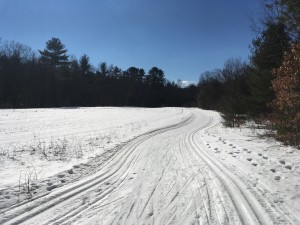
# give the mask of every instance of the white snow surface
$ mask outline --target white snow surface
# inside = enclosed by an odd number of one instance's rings
[[[137,108],[95,107],[93,108],[76,108],[0,110],[0,224],[158,224],[202,224],[259,224],[263,225],[276,224],[300,224],[300,151],[294,148],[285,146],[271,139],[257,137],[263,131],[247,127],[231,129],[223,127],[220,115],[216,112],[190,108],[159,108],[155,109]]]

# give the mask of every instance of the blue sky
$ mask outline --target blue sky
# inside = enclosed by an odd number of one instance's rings
[[[124,70],[131,66],[135,66],[147,70],[154,66],[163,69],[167,78],[175,81],[179,79],[197,82],[201,73],[216,68],[221,68],[226,60],[233,57],[247,60],[250,52],[249,46],[255,35],[250,28],[250,16],[260,14],[260,0],[113,0],[0,0],[0,37],[4,40],[14,40],[30,46],[33,50],[44,49],[46,41],[54,37],[59,37],[71,54],[78,58],[85,53],[89,56],[93,65],[97,67],[101,61],[121,67]]]

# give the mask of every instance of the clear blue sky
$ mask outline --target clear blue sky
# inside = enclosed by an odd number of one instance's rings
[[[147,72],[153,65],[163,69],[167,78],[174,81],[179,79],[197,82],[202,72],[222,67],[226,59],[235,57],[247,60],[249,52],[249,46],[255,35],[250,28],[250,15],[257,15],[260,10],[260,0],[255,0],[0,0],[0,37],[4,40],[14,40],[30,46],[33,50],[44,49],[46,41],[54,37],[59,37],[71,54],[78,58],[85,53],[90,57],[92,63],[96,68],[101,61],[118,66],[124,70],[131,66],[144,68]]]

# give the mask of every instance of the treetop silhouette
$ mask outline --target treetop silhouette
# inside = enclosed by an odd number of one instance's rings
[[[57,38],[52,38],[52,39],[47,41],[46,44],[46,48],[43,50],[39,50],[39,52],[41,55],[41,60],[46,63],[47,63],[55,68],[60,66],[67,65],[69,56],[66,54],[68,50],[66,49],[64,44],[62,44],[61,40]]]

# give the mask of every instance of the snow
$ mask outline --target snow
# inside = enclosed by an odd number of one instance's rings
[[[217,126],[213,127],[204,134],[203,138],[207,144],[208,148],[212,150],[214,156],[234,172],[236,176],[253,186],[260,192],[265,194],[270,200],[286,210],[286,214],[291,214],[300,220],[300,152],[296,149],[282,144],[271,138],[263,137],[259,138],[264,131],[253,128],[225,128],[219,123]]]
[[[180,109],[173,108],[169,109],[111,108],[106,107],[104,108],[73,108],[39,109],[0,110],[0,122],[1,126],[0,135],[0,177],[1,183],[0,190],[4,186],[14,185],[18,183],[20,175],[25,172],[27,167],[36,168],[42,172],[44,178],[68,169],[77,164],[86,162],[91,158],[101,154],[107,150],[138,135],[163,126],[174,123],[186,117],[187,113]],[[56,157],[45,157],[40,149],[32,155],[32,148],[39,149],[39,145],[48,147],[52,145],[58,145],[60,151],[63,147],[62,141],[66,141],[66,154],[60,154]],[[60,159],[64,160],[51,160],[51,158]],[[7,158],[14,159],[6,161]]]
[[[224,128],[217,112],[183,108],[159,108],[155,109],[101,107],[91,108],[26,109],[22,110],[0,110],[0,224],[187,224],[300,224],[300,157],[299,150],[285,146],[272,139],[257,137],[262,131],[251,127],[235,128]]]

